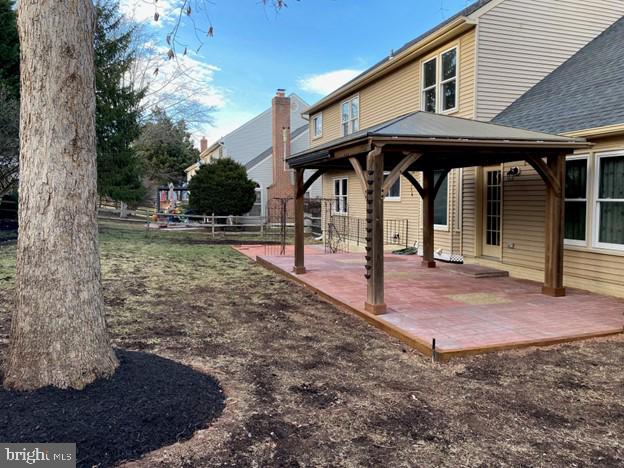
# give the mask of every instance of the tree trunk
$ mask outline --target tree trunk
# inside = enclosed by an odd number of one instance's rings
[[[67,0],[63,1],[19,1],[18,22],[22,52],[21,71],[21,137],[19,199],[19,236],[17,250],[17,306],[12,319],[9,350],[4,385],[11,389],[33,389],[49,385],[64,388],[81,388],[100,377],[112,375],[118,364],[107,335],[102,302],[97,234],[97,217],[94,64],[93,34],[95,17],[91,0]]]

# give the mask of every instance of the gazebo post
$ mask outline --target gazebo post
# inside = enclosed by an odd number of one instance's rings
[[[428,168],[423,171],[423,253],[422,266],[429,268],[437,267],[434,258],[434,212],[435,188],[434,173],[433,169]]]
[[[294,263],[293,273],[300,274],[306,273],[304,255],[304,196],[305,192],[304,183],[304,169],[298,167],[295,171],[295,181],[294,190],[295,200],[294,204],[295,216],[295,240]]]
[[[563,285],[564,230],[564,221],[565,205],[564,201],[565,179],[565,155],[556,155],[547,156],[547,167],[554,180],[546,184],[545,242],[545,277],[543,289],[543,293],[555,297],[565,296],[565,289]]]
[[[369,312],[376,315],[384,314],[387,309],[384,299],[384,234],[383,211],[383,199],[382,192],[384,180],[384,157],[382,147],[376,147],[367,154],[366,167],[366,182],[367,186],[366,193],[366,242],[366,271],[365,275],[367,279],[367,300],[364,308]]]

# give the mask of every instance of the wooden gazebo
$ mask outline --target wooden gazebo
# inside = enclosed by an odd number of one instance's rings
[[[375,314],[382,314],[387,310],[384,298],[384,274],[383,197],[402,174],[415,188],[423,199],[423,266],[435,268],[434,251],[434,199],[444,177],[434,180],[434,170],[446,173],[455,168],[485,166],[523,160],[532,166],[545,182],[547,190],[545,221],[545,272],[543,293],[552,296],[565,296],[563,284],[563,239],[565,171],[565,157],[577,149],[592,146],[585,140],[541,133],[483,122],[423,112],[414,112],[335,140],[294,155],[288,159],[289,166],[296,172],[295,197],[295,274],[305,274],[304,251],[304,194],[314,181],[328,170],[354,170],[358,177],[366,200],[366,261],[367,295],[366,310]],[[422,186],[411,173],[416,171],[422,172]],[[304,180],[305,169],[317,170],[308,179]]]

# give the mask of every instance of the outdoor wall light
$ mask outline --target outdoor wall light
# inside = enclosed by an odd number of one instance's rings
[[[507,171],[506,176],[508,180],[512,180],[516,177],[520,176],[521,174],[521,170],[518,166],[514,166]]]

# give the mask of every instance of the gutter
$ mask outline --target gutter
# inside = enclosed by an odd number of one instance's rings
[[[396,69],[450,40],[475,26],[477,21],[461,16],[442,27],[395,56],[388,58],[382,63],[349,82],[316,103],[306,110],[302,115],[309,116],[318,112],[324,108],[338,100],[351,94],[368,83],[378,79]]]
[[[585,138],[596,137],[604,137],[613,136],[621,134],[624,134],[624,123],[619,123],[621,124],[616,124],[607,126],[597,127],[586,129],[569,132],[562,133],[562,135],[573,137],[581,137]]]

